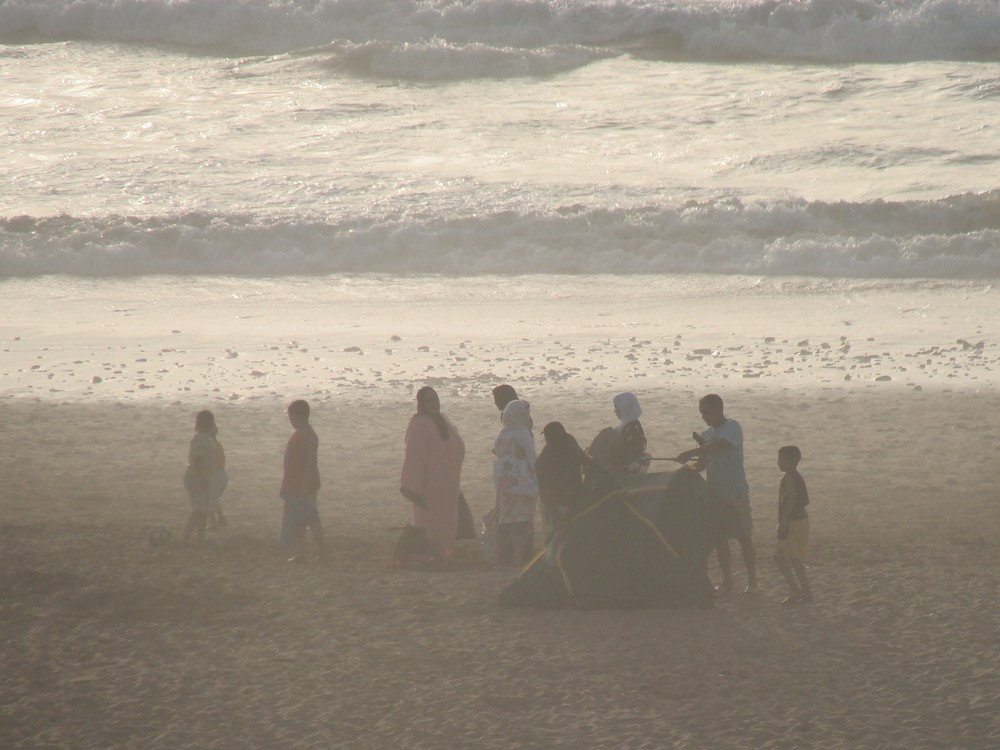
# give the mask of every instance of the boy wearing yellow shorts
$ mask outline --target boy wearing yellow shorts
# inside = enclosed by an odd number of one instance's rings
[[[813,597],[808,584],[805,563],[808,551],[809,529],[808,515],[805,508],[809,501],[806,484],[797,467],[801,459],[800,449],[795,446],[784,446],[778,450],[778,466],[784,473],[779,488],[779,519],[777,531],[777,543],[774,559],[789,586],[790,595],[781,602],[785,605],[798,604],[812,601]]]

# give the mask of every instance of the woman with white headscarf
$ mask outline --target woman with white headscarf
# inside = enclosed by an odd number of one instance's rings
[[[644,473],[648,468],[651,459],[646,451],[647,441],[639,417],[643,414],[637,398],[632,392],[623,392],[615,396],[613,400],[615,414],[620,420],[618,425],[614,428],[621,438],[617,443],[609,459],[610,467],[615,470],[630,473]]]
[[[538,486],[535,474],[536,452],[531,427],[530,405],[527,401],[513,400],[504,407],[501,417],[502,427],[495,441],[494,480],[496,491],[496,558],[499,563],[523,564],[529,561],[534,552],[534,523],[538,494]]]

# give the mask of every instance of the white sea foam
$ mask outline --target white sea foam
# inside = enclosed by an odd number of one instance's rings
[[[577,45],[557,45],[536,49],[517,47],[499,47],[477,43],[459,45],[437,39],[426,42],[402,42],[372,41],[363,43],[337,42],[320,49],[309,50],[309,54],[319,60],[324,67],[353,75],[390,78],[400,80],[437,81],[555,75],[584,66],[592,61],[616,54],[608,50]]]
[[[228,276],[367,274],[705,274],[866,279],[996,279],[1000,274],[1000,204],[995,137],[1000,89],[996,69],[1000,4],[965,0],[913,2],[693,2],[478,0],[313,0],[76,0],[0,0],[0,40],[97,39],[111,42],[0,45],[5,84],[0,91],[0,127],[7,136],[3,175],[9,190],[0,197],[0,277],[132,277],[153,274]],[[813,62],[895,60],[900,64],[817,65]],[[981,58],[992,62],[907,61],[926,57]],[[809,60],[806,64],[759,64],[763,60]]]
[[[159,0],[7,0],[0,4],[0,42],[83,40],[174,45],[227,54],[270,54],[346,41],[363,49],[370,43],[423,44],[442,39],[429,56],[407,55],[407,77],[431,76],[413,71],[413,64],[441,70],[441,57],[449,52],[456,58],[446,64],[449,78],[481,75],[482,56],[463,49],[464,45],[534,49],[563,45],[609,45],[658,59],[806,61],[837,63],[857,61],[896,62],[923,60],[1000,60],[1000,6],[990,0],[803,0],[762,0],[649,2],[645,0],[593,0],[573,3],[559,0],[476,0],[445,2],[431,0]],[[464,61],[469,72],[460,72]]]
[[[1000,275],[1000,191],[934,201],[835,203],[801,201],[744,203],[735,200],[689,204],[679,207],[649,205],[630,208],[568,207],[547,213],[502,212],[464,217],[432,216],[397,220],[355,218],[336,223],[292,217],[283,219],[197,213],[151,218],[117,216],[90,218],[24,216],[0,219],[0,277],[58,274],[101,277],[155,274],[254,275],[289,275],[343,273],[426,273],[452,275],[528,273],[728,273],[776,277],[792,275],[863,278],[991,279]]]

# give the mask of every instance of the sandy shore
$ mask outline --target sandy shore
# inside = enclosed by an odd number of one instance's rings
[[[553,298],[517,322],[514,298],[495,301],[510,324],[498,332],[480,318],[456,321],[439,299],[407,319],[381,306],[324,338],[312,303],[284,318],[260,303],[216,316],[216,329],[162,311],[116,302],[99,309],[77,288],[79,306],[56,322],[7,302],[0,421],[3,523],[0,527],[0,626],[5,658],[0,684],[0,747],[30,747],[805,748],[985,748],[1000,745],[1000,659],[997,618],[1000,517],[989,455],[1000,430],[993,343],[974,338],[988,328],[989,308],[955,326],[962,300],[931,294],[918,330],[897,323],[911,315],[888,295],[851,301],[868,312],[845,327],[842,303],[823,297],[805,322],[773,317],[788,300],[743,301],[747,316],[699,322],[697,304],[683,315],[638,306],[607,315],[595,307],[576,320]],[[689,445],[700,392],[718,389],[745,430],[763,592],[722,597],[713,610],[507,611],[496,608],[496,596],[514,571],[483,566],[475,542],[463,543],[456,571],[391,571],[386,564],[409,510],[395,488],[414,387],[430,380],[467,441],[464,488],[477,518],[491,506],[489,449],[498,424],[488,389],[508,378],[534,403],[536,425],[558,418],[584,442],[610,421],[611,380],[638,391],[653,455],[672,455]],[[320,507],[333,552],[330,565],[288,565],[276,547],[281,452],[289,431],[282,408],[296,394],[313,400],[324,481]],[[180,480],[195,410],[215,410],[232,477],[224,502],[231,523],[199,550],[149,546],[145,531],[159,522],[181,531],[187,507]],[[783,582],[772,564],[777,446],[799,443],[811,496],[813,606],[782,608]],[[237,330],[259,312],[268,324]],[[66,320],[91,320],[82,333]],[[546,314],[552,337],[538,335]]]

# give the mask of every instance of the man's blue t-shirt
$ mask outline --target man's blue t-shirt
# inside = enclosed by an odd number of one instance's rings
[[[701,435],[706,443],[721,439],[729,443],[729,447],[705,455],[706,465],[706,480],[711,487],[722,496],[728,498],[749,498],[749,488],[744,469],[743,442],[743,433],[740,425],[736,420],[728,419],[719,427],[708,427]]]

